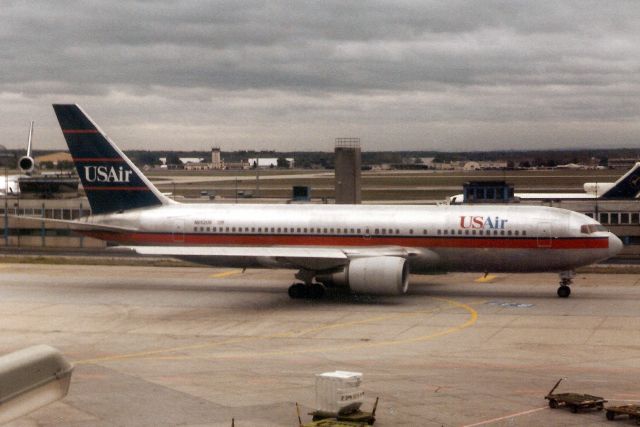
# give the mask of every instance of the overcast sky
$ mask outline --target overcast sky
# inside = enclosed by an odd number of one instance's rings
[[[215,145],[223,149],[332,150],[335,137],[359,136],[365,150],[478,150],[535,148],[634,147],[640,146],[640,0],[516,1],[344,1],[198,1],[192,0],[142,1],[20,1],[0,0],[0,143],[10,148],[25,147],[29,120],[36,120],[35,148],[66,148],[50,104],[54,102],[79,103],[123,149],[209,149]]]

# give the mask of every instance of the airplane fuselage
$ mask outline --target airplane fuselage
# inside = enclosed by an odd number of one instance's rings
[[[426,206],[277,204],[173,204],[146,209],[90,217],[90,222],[133,229],[137,231],[86,231],[87,235],[125,245],[164,245],[256,247],[315,247],[351,249],[351,255],[378,253],[403,256],[409,252],[410,272],[419,273],[441,269],[453,271],[559,271],[568,270],[607,258],[620,249],[619,240],[606,230],[587,232],[584,226],[601,227],[597,222],[583,215],[560,209],[532,206]],[[277,260],[243,258],[208,259],[206,264],[244,267],[259,266],[278,266]]]

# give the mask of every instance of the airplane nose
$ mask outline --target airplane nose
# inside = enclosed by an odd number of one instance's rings
[[[623,244],[621,240],[615,235],[613,233],[609,233],[609,249],[608,249],[610,258],[611,257],[617,255],[622,249],[623,248]]]

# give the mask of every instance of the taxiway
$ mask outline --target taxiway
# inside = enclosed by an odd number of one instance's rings
[[[338,369],[364,372],[365,406],[370,408],[376,396],[381,398],[376,426],[478,426],[601,425],[607,423],[602,413],[573,414],[565,410],[549,410],[543,397],[559,377],[567,377],[558,391],[576,391],[604,396],[614,403],[640,402],[637,380],[640,370],[640,278],[632,274],[578,274],[570,299],[556,298],[556,274],[496,275],[483,280],[471,273],[412,277],[409,295],[394,298],[346,297],[321,301],[289,300],[286,291],[293,278],[291,272],[278,270],[233,270],[200,268],[0,264],[0,354],[42,342],[59,348],[76,365],[69,396],[14,423],[10,426],[229,426],[233,416],[237,426],[295,426],[295,401],[307,412],[314,407],[314,373]]]

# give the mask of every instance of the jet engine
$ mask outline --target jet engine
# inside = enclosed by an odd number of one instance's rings
[[[18,165],[20,169],[23,173],[27,174],[31,173],[34,169],[34,167],[35,163],[33,158],[29,156],[24,156],[19,159],[18,164]]]
[[[407,260],[401,257],[389,256],[381,256],[379,257],[370,257],[353,259],[345,269],[339,272],[327,275],[318,275],[316,278],[319,282],[328,283],[339,286],[348,286],[353,293],[378,295],[397,295],[406,293],[408,288],[409,268]]]

